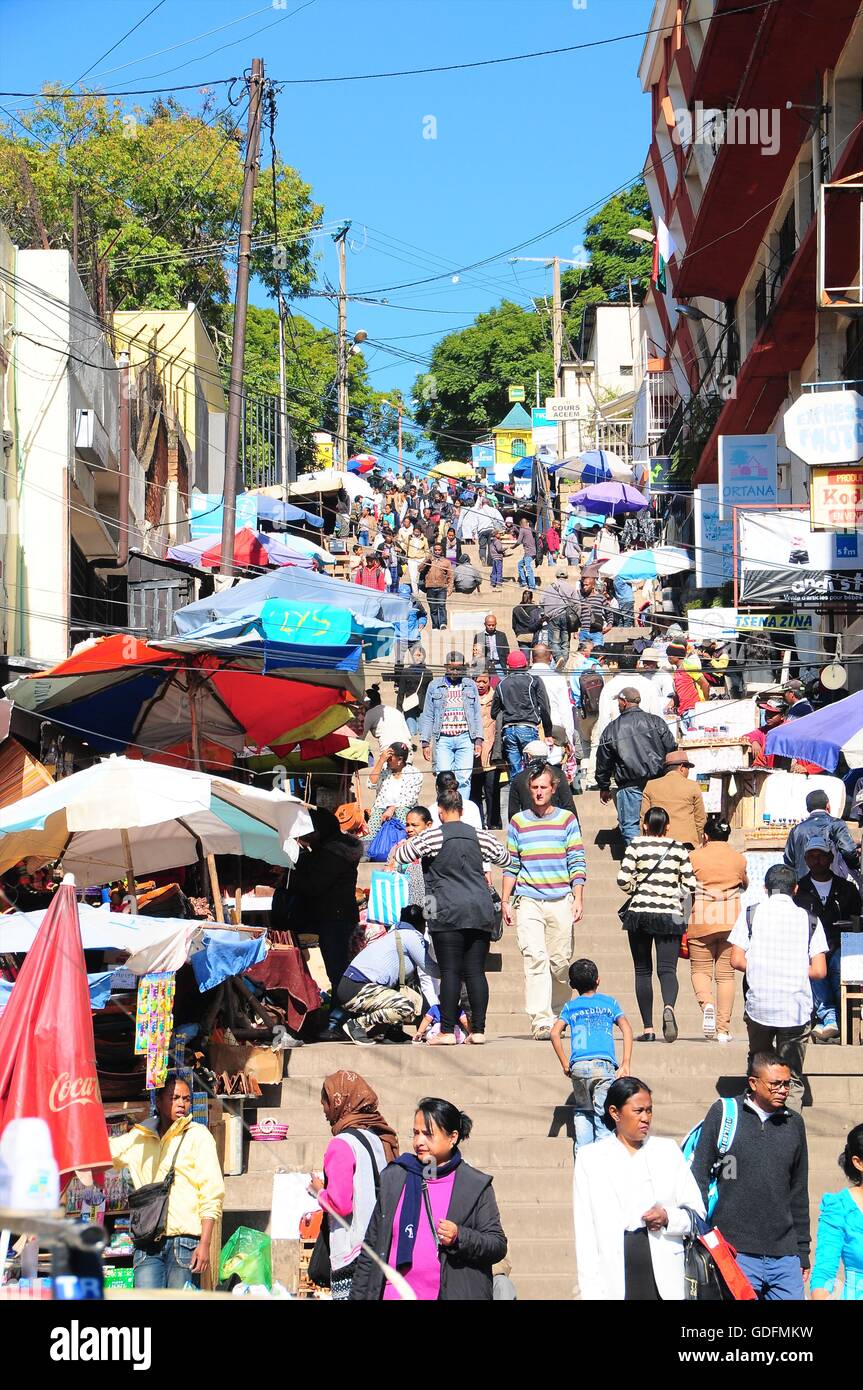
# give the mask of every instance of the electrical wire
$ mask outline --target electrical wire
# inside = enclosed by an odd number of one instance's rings
[[[75,79],[72,85],[77,86],[101,63],[145,23],[147,19],[164,5],[165,0],[157,0],[156,4],[130,29],[82,73],[79,77]]]

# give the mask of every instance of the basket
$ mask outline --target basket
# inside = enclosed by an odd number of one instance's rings
[[[289,1127],[287,1123],[281,1123],[273,1119],[266,1119],[250,1126],[250,1134],[252,1139],[258,1142],[280,1142],[286,1139]]]

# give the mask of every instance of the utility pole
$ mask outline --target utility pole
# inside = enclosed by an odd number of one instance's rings
[[[401,400],[400,399],[397,407],[398,411],[398,473],[401,478],[403,471],[402,448],[402,416],[403,412]]]
[[[555,256],[550,258],[542,257],[509,257],[511,264],[518,262],[537,262],[553,268],[552,329],[553,365],[554,372],[554,395],[559,394],[561,383],[561,372],[563,353],[563,339],[561,273],[561,264],[576,266],[579,262]],[[558,442],[557,451],[559,460],[564,457],[564,422],[558,421]]]
[[[346,312],[347,298],[346,273],[346,237],[351,224],[347,221],[334,237],[338,247],[339,261],[338,330],[338,407],[337,436],[339,463],[341,469],[346,469],[348,458],[348,367],[349,357],[347,339]]]
[[[243,380],[253,217],[253,201],[258,167],[264,81],[263,59],[253,59],[249,86],[250,94],[235,304],[226,438],[221,555],[221,572],[228,574],[234,573],[234,548],[237,476],[243,393]]]
[[[278,292],[279,338],[279,457],[280,479],[283,489],[295,480],[292,433],[287,411],[286,376],[286,336],[285,329],[286,307],[280,286]]]

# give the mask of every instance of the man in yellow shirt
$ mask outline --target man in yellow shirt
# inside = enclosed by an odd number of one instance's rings
[[[175,1159],[174,1175],[168,1203],[165,1239],[158,1245],[134,1250],[134,1287],[146,1289],[200,1287],[200,1276],[209,1265],[212,1235],[215,1223],[221,1213],[225,1190],[215,1142],[207,1127],[191,1120],[191,1092],[188,1082],[170,1076],[164,1087],[155,1092],[156,1116],[134,1126],[125,1134],[110,1140],[114,1169],[128,1168],[133,1188],[165,1179]]]

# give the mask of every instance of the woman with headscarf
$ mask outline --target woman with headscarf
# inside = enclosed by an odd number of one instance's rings
[[[361,1252],[361,1245],[376,1204],[381,1171],[399,1156],[398,1136],[378,1110],[378,1097],[366,1081],[354,1071],[340,1070],[323,1079],[321,1103],[333,1136],[325,1151],[322,1175],[313,1175],[309,1191],[317,1196],[329,1229],[332,1299],[345,1302],[350,1298],[353,1275]]]

